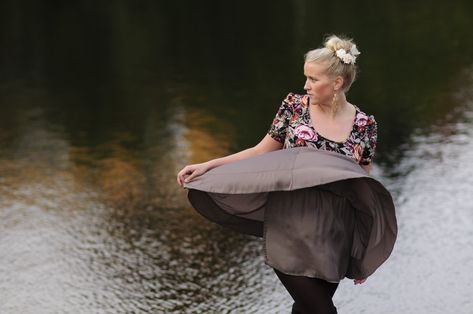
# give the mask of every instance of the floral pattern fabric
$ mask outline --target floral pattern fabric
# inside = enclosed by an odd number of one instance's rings
[[[367,165],[371,163],[374,156],[377,142],[377,124],[373,115],[368,115],[361,111],[355,104],[356,113],[351,133],[345,142],[336,142],[326,138],[319,134],[311,125],[308,102],[308,95],[302,95],[289,93],[283,101],[269,129],[268,134],[274,139],[283,144],[283,149],[288,148],[306,146],[332,151],[343,154],[352,158],[360,165]]]

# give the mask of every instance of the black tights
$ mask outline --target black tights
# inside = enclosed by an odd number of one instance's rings
[[[294,276],[283,273],[278,270],[273,268],[280,280],[296,303],[293,306],[292,313],[303,314],[336,314],[337,310],[332,301],[332,298],[338,286],[338,283],[332,283],[321,279],[302,276]]]

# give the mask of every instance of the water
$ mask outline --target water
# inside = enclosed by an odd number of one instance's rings
[[[185,192],[175,182],[175,173],[186,164],[203,161],[248,148],[264,136],[282,99],[289,91],[302,92],[302,53],[320,44],[325,32],[349,32],[359,43],[361,73],[347,97],[364,111],[374,114],[379,124],[379,143],[373,173],[392,192],[397,207],[399,237],[390,259],[362,285],[353,286],[352,281],[343,280],[333,299],[341,313],[471,313],[473,242],[472,222],[473,144],[473,115],[472,42],[464,40],[471,25],[469,2],[461,1],[452,6],[439,2],[426,8],[420,4],[380,4],[376,7],[352,4],[300,1],[281,1],[277,4],[249,3],[140,2],[118,1],[107,5],[86,2],[29,4],[22,1],[6,1],[1,4],[0,53],[0,285],[0,313],[289,313],[292,300],[273,272],[263,261],[261,240],[222,229],[201,217],[189,205]],[[312,21],[321,21],[319,28]]]

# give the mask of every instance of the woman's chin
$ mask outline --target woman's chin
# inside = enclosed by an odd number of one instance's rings
[[[311,104],[318,104],[320,100],[319,98],[311,95],[309,95],[310,103]]]

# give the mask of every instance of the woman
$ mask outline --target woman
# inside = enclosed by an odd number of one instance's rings
[[[345,94],[349,89],[356,77],[355,59],[360,54],[352,40],[332,35],[325,42],[324,47],[309,51],[305,56],[304,70],[306,95],[289,94],[283,101],[267,134],[256,146],[228,156],[184,167],[177,175],[178,184],[191,189],[188,197],[196,209],[209,219],[244,233],[265,237],[265,260],[273,269],[294,300],[292,313],[337,313],[332,298],[341,279],[345,276],[354,280],[354,284],[361,284],[391,253],[397,233],[397,228],[392,201],[389,194],[379,182],[367,180],[376,147],[377,133],[377,124],[373,116],[363,112],[356,106],[347,101]],[[311,165],[296,165],[305,153],[310,154]],[[290,168],[283,171],[279,167],[290,162],[295,162]],[[283,189],[280,183],[291,176],[291,180]],[[307,182],[303,177],[308,175],[311,183],[297,183],[297,180]],[[286,150],[287,154],[273,152],[281,149]],[[240,177],[242,182],[240,187],[235,187]],[[246,183],[252,182],[252,187],[242,187]],[[375,239],[373,233],[382,234]]]

